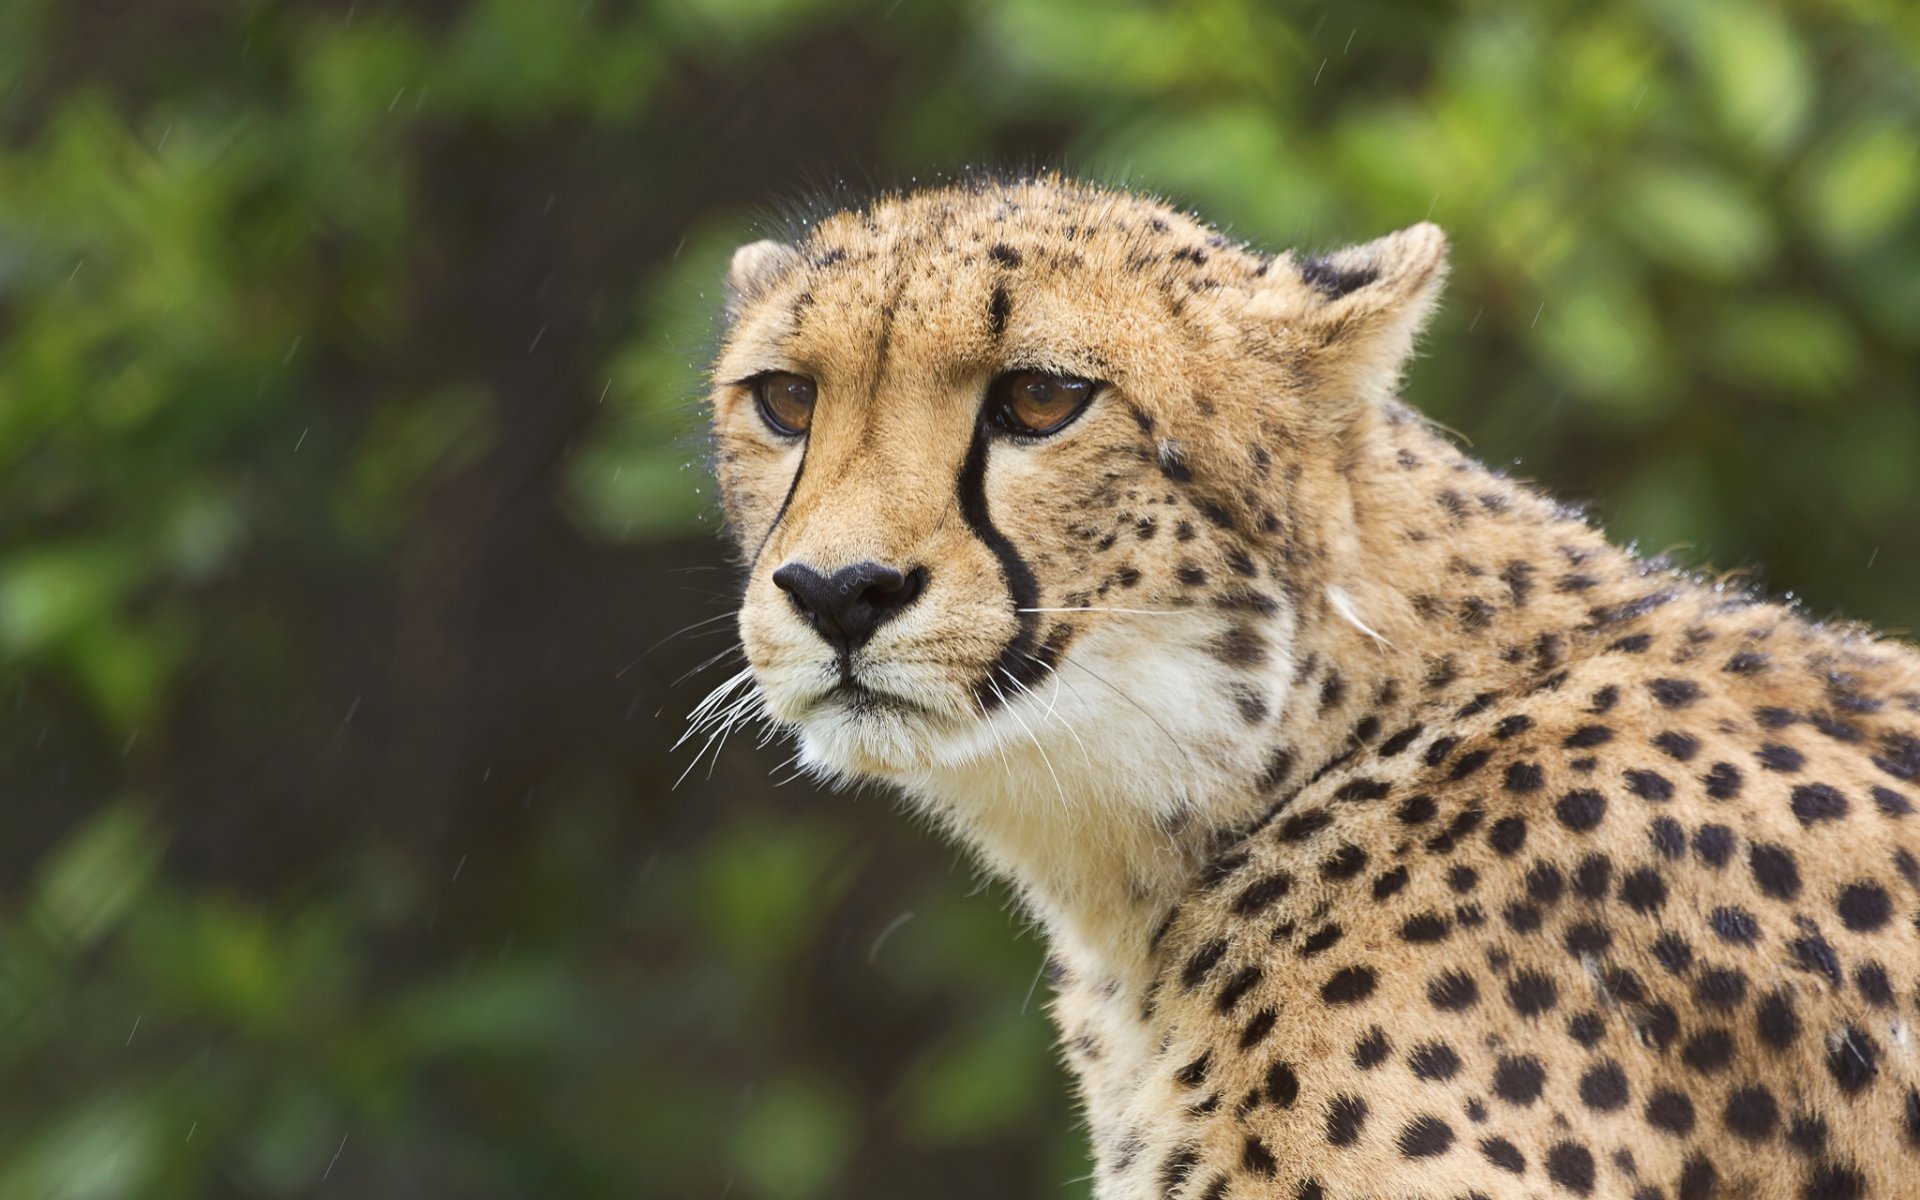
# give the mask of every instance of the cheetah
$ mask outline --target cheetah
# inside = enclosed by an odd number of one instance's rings
[[[1053,1018],[1087,1118],[1101,1200],[1898,1197],[1920,1195],[1920,653],[1862,628],[1822,624],[1734,585],[1617,548],[1579,512],[1473,460],[1397,397],[1400,376],[1448,273],[1445,235],[1428,223],[1324,256],[1261,252],[1157,200],[1046,175],[892,194],[736,251],[710,398],[719,493],[746,575],[737,626],[749,665],[698,711],[705,722],[758,713],[795,737],[802,766],[824,781],[884,781],[1007,880],[1048,938]]]

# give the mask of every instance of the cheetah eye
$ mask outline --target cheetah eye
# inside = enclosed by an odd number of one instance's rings
[[[1055,433],[1075,419],[1086,406],[1096,389],[1095,382],[1083,378],[1051,374],[1032,370],[1016,370],[997,377],[988,388],[987,414],[996,426],[1008,433],[1029,436],[1043,436]]]
[[[816,395],[815,382],[800,375],[782,372],[768,372],[752,379],[749,385],[761,416],[776,434],[792,437],[806,433],[810,427]]]

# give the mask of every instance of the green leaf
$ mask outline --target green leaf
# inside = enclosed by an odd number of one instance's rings
[[[803,1200],[843,1193],[836,1185],[858,1129],[855,1112],[839,1091],[822,1081],[784,1079],[761,1088],[734,1131],[731,1155],[753,1195],[773,1200]]]
[[[32,910],[37,924],[51,936],[77,951],[104,936],[122,921],[151,883],[164,841],[147,812],[131,803],[118,803],[102,809],[50,851],[40,865]]]
[[[1801,179],[1809,221],[1828,246],[1837,253],[1854,253],[1875,243],[1912,215],[1916,194],[1920,189],[1920,154],[1916,153],[1913,130],[1909,123],[1880,119],[1853,125],[1835,137],[1809,161]]]
[[[1775,233],[1766,213],[1738,181],[1698,163],[1648,164],[1625,183],[1618,219],[1621,228],[1655,257],[1692,274],[1713,280],[1727,281],[1751,275],[1768,261],[1775,251]]]

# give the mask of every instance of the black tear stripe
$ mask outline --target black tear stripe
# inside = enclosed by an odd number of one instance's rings
[[[1019,629],[1004,647],[984,678],[973,686],[975,697],[983,712],[991,712],[1009,699],[1001,684],[1002,679],[1017,691],[1037,681],[1053,668],[1064,642],[1052,639],[1035,650],[1041,614],[1029,611],[1038,605],[1038,587],[1033,573],[1009,540],[992,524],[985,493],[985,474],[990,432],[983,412],[957,479],[957,496],[963,519],[977,538],[996,556],[1007,584]]]
[[[757,567],[761,556],[788,509],[795,494],[804,471],[807,455],[810,445],[810,437],[802,442],[802,455],[786,493],[767,532],[755,552],[748,570],[749,579]]]

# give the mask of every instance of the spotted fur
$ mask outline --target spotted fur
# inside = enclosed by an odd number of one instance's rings
[[[722,495],[748,571],[739,625],[760,699],[819,776],[889,780],[1013,882],[1050,937],[1063,1050],[1080,1083],[1105,1200],[1395,1197],[1861,1198],[1920,1193],[1920,816],[1920,656],[1858,628],[1836,628],[1613,547],[1579,515],[1467,458],[1393,397],[1399,373],[1445,275],[1445,240],[1429,225],[1321,258],[1260,254],[1155,201],[1046,178],[897,195],[737,255],[713,399]],[[842,666],[769,580],[789,561],[826,571],[864,560],[929,571],[923,595]],[[1005,438],[981,421],[987,382],[1013,367],[1081,374],[1104,385],[1080,420],[1047,440]],[[818,381],[811,434],[783,441],[757,419],[744,380],[774,369]]]

